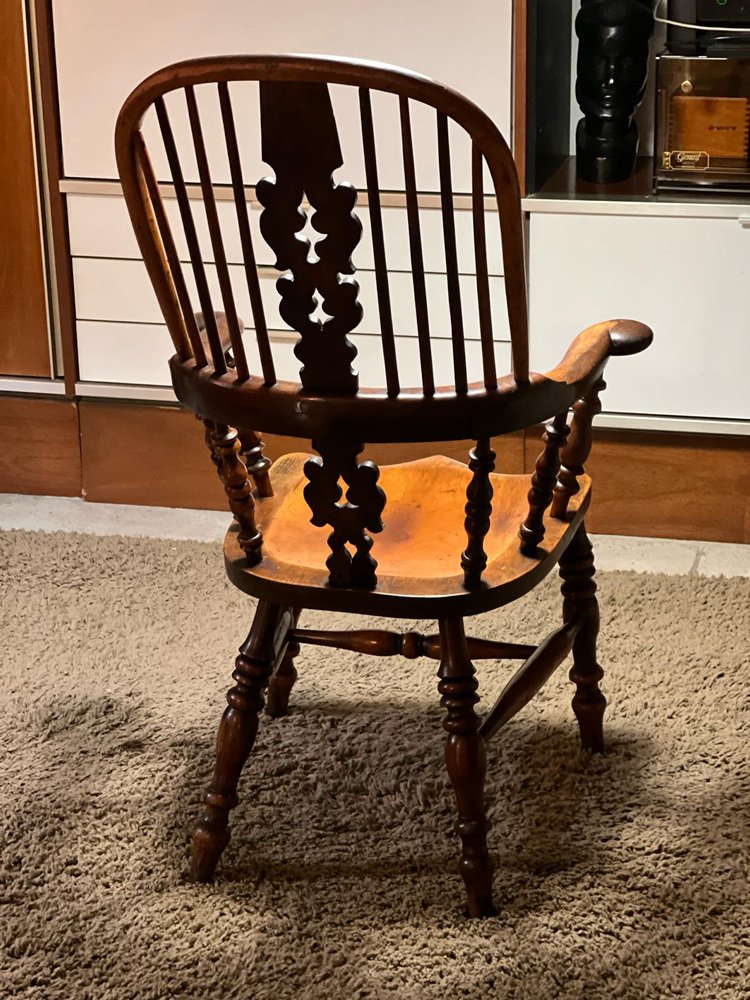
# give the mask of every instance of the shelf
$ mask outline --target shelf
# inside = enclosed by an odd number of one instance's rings
[[[652,188],[653,158],[639,158],[636,173],[629,180],[609,185],[596,185],[576,177],[574,156],[568,156],[537,191],[523,199],[524,210],[530,212],[574,212],[580,214],[639,215],[732,218],[743,220],[743,224],[750,226],[750,192],[734,196],[721,192],[678,191],[654,194]]]

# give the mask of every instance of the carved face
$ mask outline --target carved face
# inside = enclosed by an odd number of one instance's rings
[[[594,0],[581,8],[576,20],[576,31],[579,38],[577,93],[579,101],[589,106],[583,110],[608,116],[630,115],[641,99],[645,88],[648,56],[648,41],[652,28],[650,13],[639,3],[632,0]]]

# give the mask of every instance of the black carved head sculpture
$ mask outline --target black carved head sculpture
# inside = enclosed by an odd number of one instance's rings
[[[580,177],[598,183],[607,183],[628,178],[635,168],[638,136],[632,117],[644,94],[647,78],[649,41],[653,28],[653,18],[649,0],[583,0],[576,21],[576,32],[579,39],[576,96],[584,116],[577,128],[577,168]]]

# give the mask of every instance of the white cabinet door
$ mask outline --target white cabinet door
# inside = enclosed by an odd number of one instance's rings
[[[186,58],[221,53],[302,52],[366,58],[408,67],[458,89],[485,108],[508,138],[511,118],[511,0],[467,0],[462,5],[398,0],[351,0],[346,5],[334,0],[289,0],[278,8],[253,0],[179,0],[130,0],[126,3],[103,3],[99,0],[53,0],[64,167],[68,177],[111,178],[116,176],[112,138],[117,112],[128,94],[145,76],[169,63]],[[379,136],[382,187],[392,189],[403,188],[397,114],[388,135]],[[434,115],[414,119],[415,148],[418,152],[434,144]],[[353,107],[346,109],[340,128],[343,146],[359,135],[359,117]],[[469,190],[470,168],[468,160],[455,163],[455,190]],[[421,190],[437,190],[436,164],[417,176]],[[348,179],[362,187],[364,177],[349,175]],[[184,132],[182,121],[176,124],[178,135]],[[249,184],[258,178],[248,173]]]
[[[750,395],[747,390],[747,374],[750,369],[750,230],[741,228],[736,219],[582,215],[532,212],[530,224],[530,302],[532,367],[541,372],[555,365],[576,333],[590,324],[613,317],[632,318],[650,325],[655,333],[654,344],[641,356],[611,359],[607,371],[608,387],[602,397],[605,412],[745,419],[750,418]]]

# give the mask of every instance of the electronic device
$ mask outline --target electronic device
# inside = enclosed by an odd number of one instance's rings
[[[667,51],[673,55],[693,56],[698,55],[735,56],[750,55],[750,0],[667,0]]]

